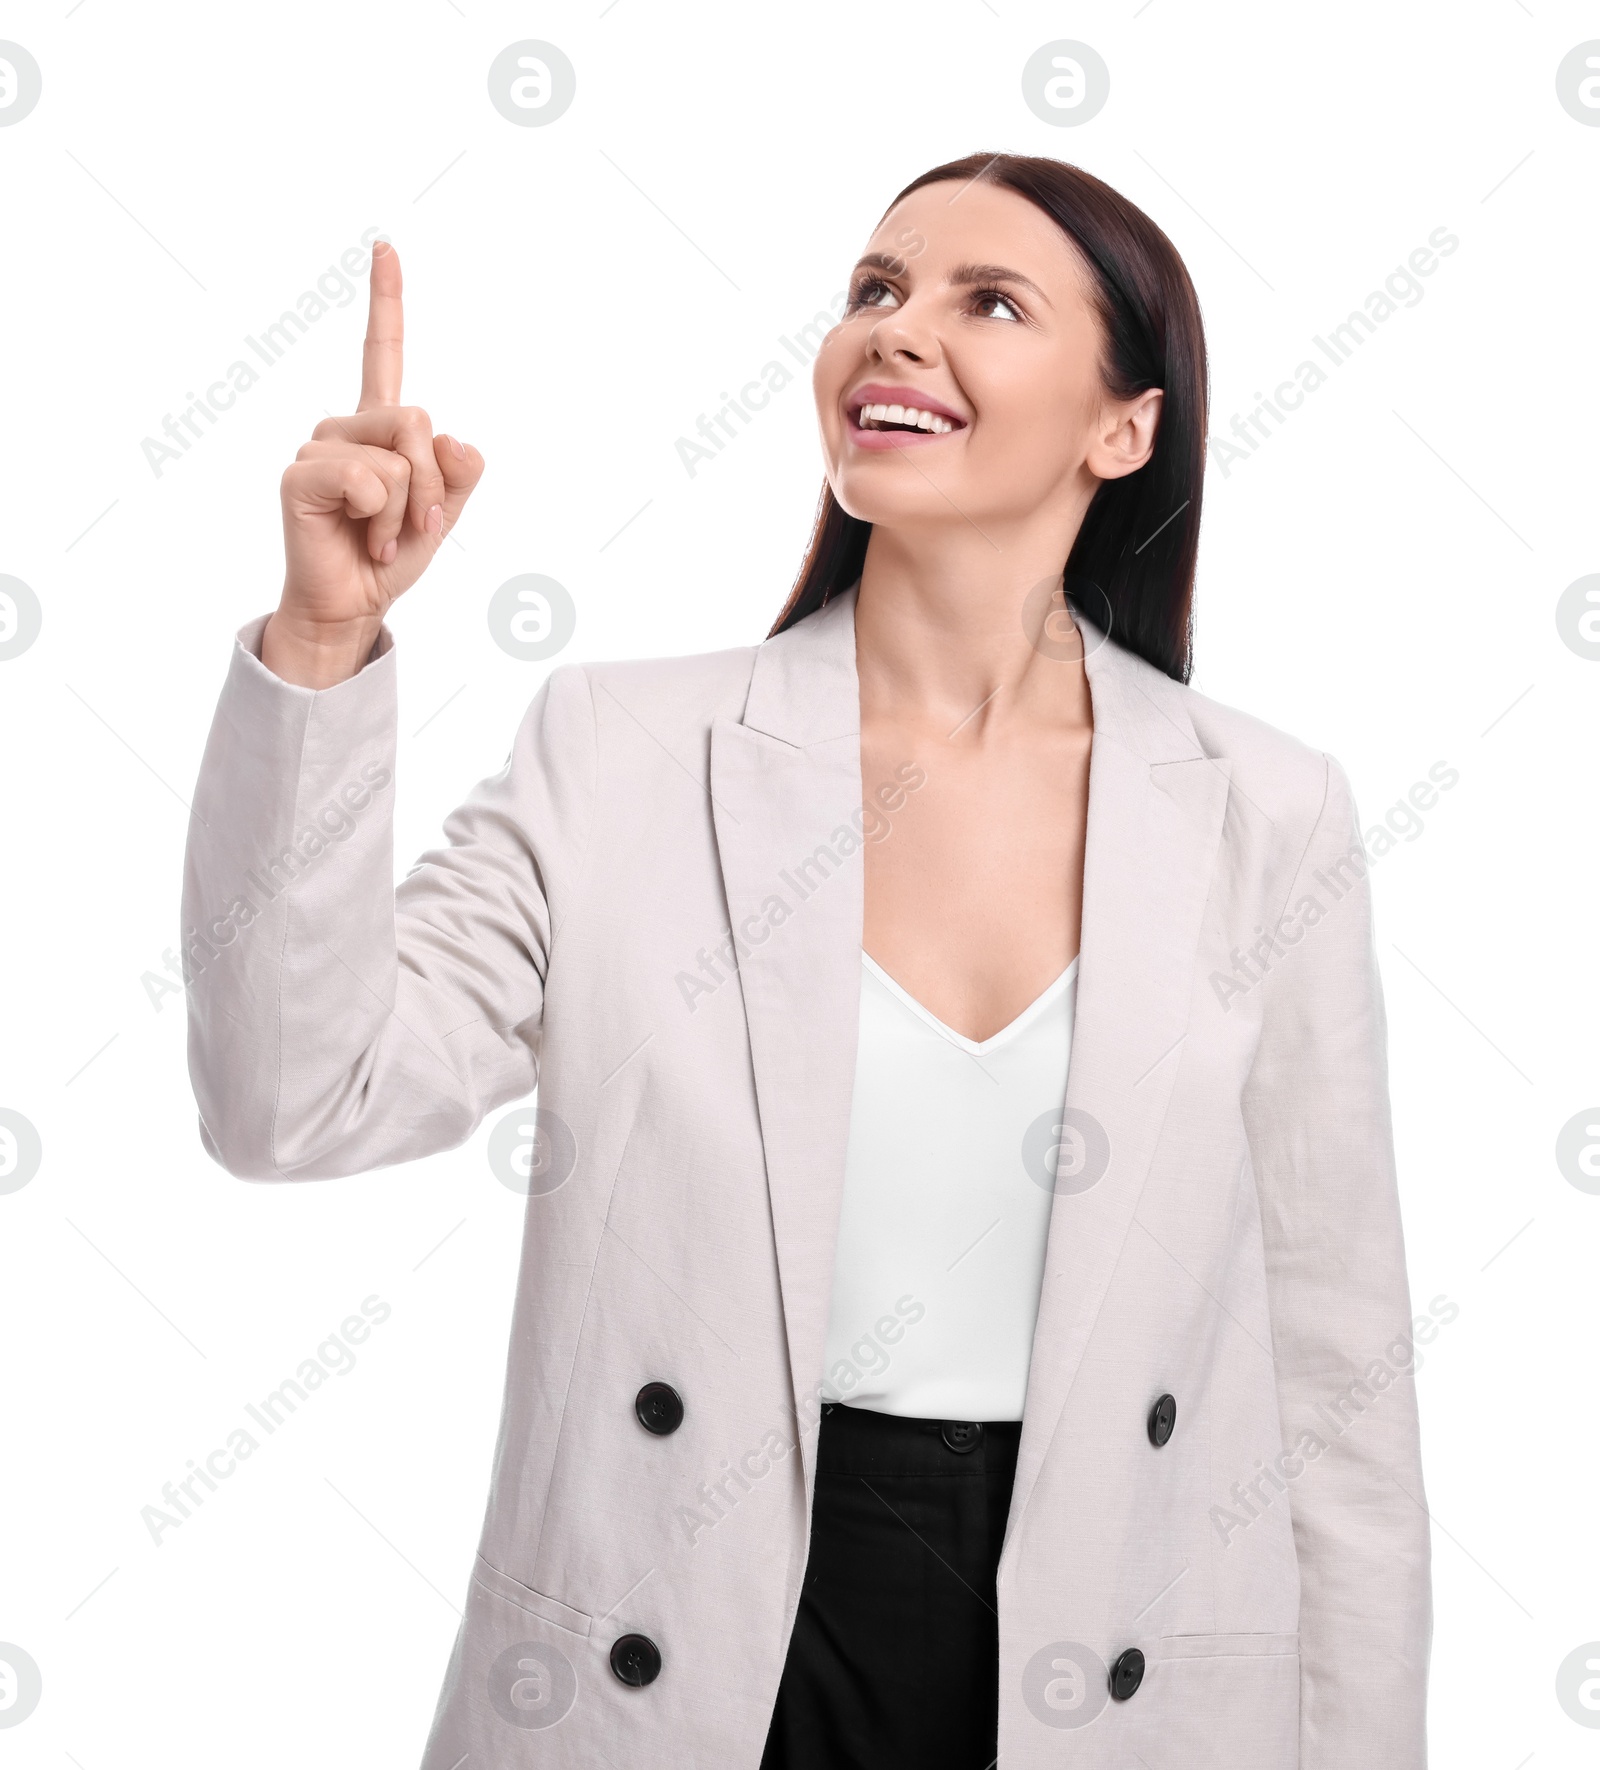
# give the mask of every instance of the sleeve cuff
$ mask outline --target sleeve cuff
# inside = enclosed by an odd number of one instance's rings
[[[264,673],[281,683],[282,679],[274,676],[261,661],[261,645],[265,627],[274,610],[247,620],[236,632],[236,645]],[[388,655],[394,649],[394,635],[385,621],[380,627],[377,639],[357,675]],[[302,688],[301,692],[315,694],[335,693],[346,684],[337,684],[325,689],[315,690]],[[293,689],[300,685],[282,684]]]

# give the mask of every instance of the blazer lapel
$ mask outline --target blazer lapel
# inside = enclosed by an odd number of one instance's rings
[[[1084,638],[1093,715],[1079,972],[1062,1141],[1008,1529],[1008,1547],[1035,1485],[1131,1225],[1178,1069],[1188,1026],[1196,951],[1229,791],[1230,764],[1203,753],[1176,684],[1077,616]]]
[[[814,1477],[815,1437],[856,1061],[863,919],[859,698],[852,589],[759,648],[742,723],[718,715],[712,724],[710,764],[714,827],[748,1030],[773,1222],[799,1442],[808,1492]]]
[[[746,1017],[768,1182],[799,1441],[808,1492],[815,1473],[815,1432],[854,1084],[860,994],[863,897],[859,699],[852,588],[758,650],[743,720],[714,719],[710,755],[714,826]],[[1104,1173],[1084,1188],[1072,1171],[1074,1143],[1062,1142],[1007,1538],[1028,1502],[1128,1234],[1177,1072],[1188,1022],[1197,944],[1229,791],[1229,762],[1203,753],[1177,686],[1080,617],[1093,710],[1081,949],[1066,1119],[1105,1147]]]

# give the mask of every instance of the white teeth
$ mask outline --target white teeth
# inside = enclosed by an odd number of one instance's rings
[[[857,424],[864,427],[869,424],[898,424],[912,426],[933,434],[947,434],[955,428],[953,422],[939,415],[913,407],[883,404],[864,405],[857,413]]]

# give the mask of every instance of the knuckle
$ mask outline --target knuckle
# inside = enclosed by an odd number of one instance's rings
[[[406,472],[403,458],[386,450],[368,446],[351,449],[349,456],[367,475],[384,486],[386,490],[393,488],[397,481],[403,484]]]

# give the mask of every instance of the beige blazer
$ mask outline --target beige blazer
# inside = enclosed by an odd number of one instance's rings
[[[423,1767],[758,1767],[806,1564],[818,1407],[858,1026],[864,845],[911,811],[893,786],[863,809],[852,590],[775,639],[706,656],[557,667],[531,701],[504,769],[473,789],[396,889],[392,853],[398,659],[387,627],[360,674],[321,692],[285,684],[258,661],[262,616],[240,629],[199,774],[184,886],[191,1072],[205,1148],[234,1176],[271,1182],[344,1176],[459,1146],[492,1111],[539,1094],[491,1132],[490,1157],[528,1186],[522,1255],[490,1501]],[[1365,860],[1347,778],[1333,759],[1173,681],[1083,622],[1094,717],[1079,989],[1043,1285],[999,1583],[999,1763],[1008,1770],[1421,1770],[1431,1611],[1412,1342]],[[1144,1678],[1126,1700],[1108,1695],[1108,1667],[1135,1648]],[[888,1298],[869,1335],[888,1345],[900,1327]],[[1167,1395],[1177,1411],[1166,1442],[1152,1418]]]

